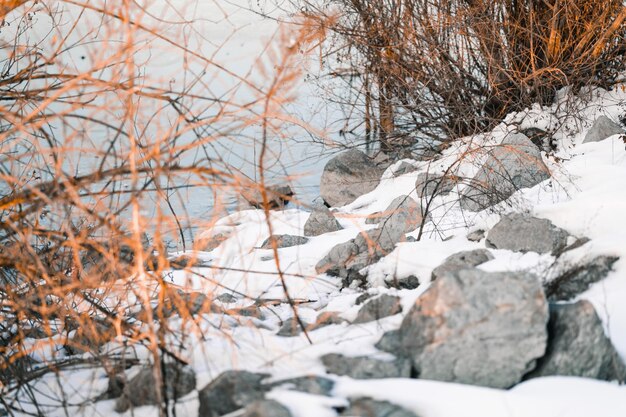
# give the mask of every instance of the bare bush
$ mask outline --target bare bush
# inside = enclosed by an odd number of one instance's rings
[[[624,70],[626,37],[626,7],[621,0],[578,1],[574,0],[542,1],[512,1],[458,0],[448,1],[400,0],[371,1],[363,0],[336,0],[323,3],[307,2],[306,12],[331,29],[335,36],[327,45],[327,60],[337,60],[329,64],[332,74],[344,80],[357,93],[344,100],[359,111],[350,113],[351,125],[345,130],[360,133],[368,140],[379,139],[383,150],[388,151],[412,144],[414,134],[423,139],[443,140],[489,130],[509,113],[521,110],[534,103],[551,104],[557,90],[568,85],[577,89],[586,85],[612,86]]]
[[[199,331],[199,316],[204,313],[231,314],[213,305],[211,293],[193,293],[167,280],[171,269],[190,269],[199,262],[194,256],[173,259],[168,255],[169,241],[178,241],[184,250],[195,247],[188,228],[212,225],[239,190],[257,188],[262,195],[262,206],[269,210],[264,173],[266,141],[278,135],[286,118],[281,112],[298,81],[301,69],[294,61],[320,34],[305,23],[299,31],[283,31],[269,58],[258,62],[259,79],[237,75],[202,51],[204,39],[184,17],[185,10],[164,4],[157,10],[140,2],[52,0],[5,2],[0,7],[1,28],[0,53],[0,347],[0,402],[6,410],[44,415],[51,407],[68,407],[64,394],[41,402],[33,382],[49,371],[60,371],[70,366],[103,366],[111,376],[140,359],[127,352],[143,347],[149,354],[155,381],[160,381],[167,363],[187,363],[182,352],[191,331]],[[219,150],[233,146],[251,126],[262,126],[262,152],[256,164],[261,178],[257,184],[223,158]],[[208,215],[202,222],[187,215],[184,206],[191,192],[206,199]],[[231,81],[224,91],[215,91],[210,82],[223,76]],[[161,390],[157,389],[156,400],[162,415],[168,412]],[[116,341],[118,351],[101,350],[106,343]],[[181,319],[175,329],[167,320],[176,315]]]

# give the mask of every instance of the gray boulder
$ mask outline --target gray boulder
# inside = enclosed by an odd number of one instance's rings
[[[420,198],[430,196],[434,194],[439,195],[443,195],[452,191],[458,182],[457,177],[447,176],[431,173],[420,173],[417,177],[415,185],[417,194]]]
[[[199,417],[218,417],[233,412],[242,408],[255,401],[263,399],[266,392],[269,391],[270,387],[262,384],[262,380],[270,375],[252,373],[244,371],[226,371],[218,376],[216,379],[199,391]]]
[[[534,275],[522,272],[506,272],[490,273],[475,269],[462,269],[443,275],[419,298],[404,319],[399,330],[385,337],[376,345],[380,348],[391,347],[396,355],[404,355],[411,358],[414,369],[419,378],[461,383],[498,388],[508,388],[519,382],[525,374],[534,368],[536,360],[544,355],[547,341],[548,306],[539,281]]]
[[[116,412],[126,412],[129,408],[149,405],[158,405],[157,394],[163,394],[161,385],[155,381],[152,367],[146,367],[131,379],[124,385],[121,397],[117,399],[115,406]],[[162,378],[165,388],[165,394],[166,398],[161,398],[167,402],[175,401],[188,394],[196,388],[196,378],[193,369],[176,364],[171,363],[164,366]]]
[[[337,231],[343,229],[334,216],[326,206],[322,205],[314,208],[304,226],[304,236],[316,236]]]
[[[241,417],[291,417],[292,415],[288,409],[284,406],[278,402],[274,400],[260,400],[247,405]]]
[[[335,384],[332,380],[322,377],[311,375],[313,376],[303,376],[275,382],[271,384],[271,387],[279,387],[289,389],[314,395],[330,396]]]
[[[486,246],[498,249],[506,249],[517,252],[531,252],[559,254],[567,245],[568,232],[557,227],[546,219],[541,219],[521,214],[513,213],[502,217],[500,221],[489,231],[486,240]]]
[[[359,398],[350,400],[350,406],[341,413],[341,416],[348,416],[352,417],[356,416],[361,417],[417,417],[417,415],[403,408],[386,401],[377,401],[370,398]]]
[[[373,321],[400,313],[402,309],[400,297],[383,294],[381,296],[371,299],[364,304],[359,311],[353,323],[356,324],[364,323]]]
[[[548,325],[549,341],[545,356],[540,359],[535,370],[530,373],[527,378],[547,376],[572,376],[622,382],[626,382],[626,368],[614,348],[611,342],[605,335],[602,324],[592,304],[585,299],[573,304],[550,304],[550,320]]]
[[[397,359],[393,361],[386,361],[364,357],[348,357],[343,355],[331,353],[323,356],[320,358],[328,373],[340,376],[348,376],[354,379],[406,378],[410,377],[411,370],[410,365],[410,361],[405,359]]]
[[[326,203],[331,206],[342,206],[353,202],[356,198],[373,190],[378,186],[383,170],[372,160],[367,155],[360,151],[355,149],[351,149],[340,154],[329,160],[324,169],[320,183],[320,192],[321,196]]]
[[[452,271],[474,267],[494,259],[494,257],[487,249],[475,249],[477,250],[464,251],[454,254],[445,259],[443,263],[434,269],[431,276],[431,280],[435,280],[446,273]]]
[[[600,281],[606,277],[612,269],[614,263],[618,261],[620,257],[610,256],[598,256],[587,262],[585,262],[570,268],[545,284],[545,289],[546,295],[550,301],[567,301],[586,291],[593,284]]]
[[[519,133],[508,135],[499,146],[489,152],[488,158],[462,194],[460,201],[461,207],[470,211],[480,211],[507,199],[518,190],[532,187],[551,177],[549,171],[542,159],[541,153],[538,149],[525,135]]]
[[[587,133],[584,139],[583,143],[598,142],[603,140],[613,135],[622,134],[626,133],[624,129],[618,124],[614,122],[606,116],[602,115],[596,119],[592,127]]]
[[[393,176],[396,177],[407,174],[413,172],[417,170],[417,167],[414,165],[405,161],[402,161],[398,166],[393,169]]]

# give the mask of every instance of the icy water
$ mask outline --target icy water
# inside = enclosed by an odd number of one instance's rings
[[[280,0],[250,2],[246,0],[224,1],[175,0],[169,3],[181,14],[175,17],[192,23],[186,27],[190,34],[188,48],[220,65],[238,76],[258,82],[266,75],[262,68],[272,70],[272,46],[278,35],[278,24],[276,20],[285,16],[285,11],[276,5]],[[314,82],[307,82],[307,75],[315,75],[319,69],[314,62],[306,61],[309,65],[294,90],[293,101],[285,104],[281,111],[299,123],[289,123],[279,137],[271,137],[268,144],[266,179],[269,183],[288,180],[300,201],[306,204],[318,196],[319,180],[324,165],[336,150],[320,143],[320,135],[313,135],[312,130],[321,134],[327,142],[340,141],[339,135],[341,114],[339,109],[321,98]],[[171,209],[161,202],[161,209],[166,212],[172,209],[182,220],[187,242],[193,239],[194,231],[202,221],[209,221],[213,213],[213,191],[207,187],[179,188],[171,202]],[[257,161],[260,150],[260,131],[258,126],[252,126],[236,134],[239,140],[221,140],[212,149],[226,163],[253,180],[258,179]],[[184,64],[177,59],[155,52],[158,48],[150,49],[151,56],[139,70],[153,79],[171,80],[173,86],[183,82],[180,70]],[[192,92],[206,97],[221,97],[231,93],[238,81],[221,71],[207,74]],[[80,175],[91,172],[100,162],[97,152],[89,153],[82,152],[68,159],[65,171]],[[79,71],[89,71],[89,54],[81,52],[81,48],[72,48],[69,58]],[[98,129],[89,132],[89,141],[96,149],[106,144],[107,138],[98,136]],[[49,30],[49,24],[42,14],[36,17],[35,30],[43,34]],[[145,204],[142,214],[147,218],[154,217],[158,201],[155,197],[152,204]],[[191,152],[182,157],[181,164],[190,163],[203,155]],[[234,97],[241,102],[254,98],[243,89]],[[150,2],[150,12],[159,16],[160,1]],[[92,33],[92,27],[78,27],[80,33]],[[184,179],[178,179],[174,186],[185,185]],[[229,201],[231,209],[235,207],[235,195]],[[180,241],[172,241],[172,246],[180,248]],[[72,20],[70,13],[63,19]],[[62,126],[55,126],[60,133]],[[272,15],[267,19],[263,14]]]

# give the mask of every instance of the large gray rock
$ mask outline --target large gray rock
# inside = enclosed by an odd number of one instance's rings
[[[284,406],[278,402],[274,400],[260,400],[247,405],[241,417],[291,417],[292,415],[288,409]]]
[[[157,389],[159,394],[163,394],[161,384],[157,384],[154,378],[154,371],[152,367],[147,367],[142,370],[125,384],[121,397],[116,401],[115,408],[116,412],[124,412],[133,407],[158,404],[157,397]],[[161,400],[170,401],[175,401],[186,395],[196,388],[196,383],[195,372],[190,368],[181,366],[177,364],[171,363],[164,366],[162,378],[165,388],[165,397]]]
[[[348,204],[352,202],[358,197],[371,191],[378,186],[383,170],[372,161],[367,155],[360,151],[355,149],[351,149],[340,154],[331,159],[326,165],[323,172],[320,183],[320,192],[321,196],[326,203],[331,206],[340,206]]]
[[[504,216],[500,220],[489,232],[486,239],[486,246],[498,249],[506,249],[517,252],[527,252],[548,253],[559,254],[567,245],[568,232],[557,227],[546,219],[541,219],[521,214],[515,213]]]
[[[527,376],[529,378],[547,376],[571,376],[600,379],[601,380],[626,382],[626,368],[614,348],[611,342],[605,335],[602,324],[592,304],[587,301],[583,300],[573,304],[551,304],[550,309],[550,319],[548,327],[549,339],[547,350],[545,356],[539,360],[536,369]]]
[[[525,135],[517,133],[508,135],[499,146],[489,152],[488,158],[462,194],[460,201],[461,207],[470,211],[480,211],[509,198],[512,194],[521,189],[532,187],[551,177],[549,171],[542,159],[541,153],[538,149]]]
[[[525,374],[534,368],[536,360],[544,355],[547,341],[548,306],[539,281],[534,275],[522,272],[506,272],[490,273],[475,269],[462,269],[443,275],[418,299],[413,307],[405,317],[399,330],[384,338],[377,344],[379,348],[392,347],[396,355],[405,355],[411,358],[415,372],[420,378],[462,383],[498,388],[508,388],[519,382]]]
[[[380,296],[367,301],[359,311],[353,323],[356,324],[364,323],[373,321],[400,313],[402,310],[401,301],[399,297],[386,294]]]
[[[305,244],[310,240],[307,238],[302,236],[286,235],[272,235],[263,242],[260,249],[272,249],[273,240],[275,241],[277,248],[286,248]]]
[[[242,371],[226,371],[218,376],[216,379],[199,391],[199,417],[219,417],[243,408],[254,401],[263,399],[266,392],[272,388],[262,384],[262,380],[269,376],[265,374],[259,374]]]
[[[477,250],[464,251],[454,254],[445,259],[443,263],[434,269],[431,276],[431,280],[435,280],[446,273],[461,269],[471,268],[494,259],[494,257],[487,249],[475,249]]]
[[[458,178],[451,176],[444,176],[432,173],[420,173],[417,177],[415,185],[417,194],[420,198],[430,196],[434,194],[439,195],[443,195],[452,191],[458,182]]]
[[[322,205],[314,208],[304,226],[304,236],[316,236],[337,231],[342,229],[342,227],[327,207]]]
[[[365,357],[349,357],[339,354],[330,353],[320,358],[326,368],[327,372],[340,376],[348,376],[354,379],[370,379],[393,378],[409,378],[411,372],[410,361],[405,359],[397,359],[393,361],[386,361]]]
[[[350,406],[341,413],[341,416],[352,417],[358,416],[359,417],[417,417],[417,415],[401,407],[386,401],[377,401],[370,398],[358,398],[350,400]]]
[[[558,276],[545,284],[546,295],[550,301],[567,301],[586,291],[591,285],[604,279],[612,269],[613,264],[619,260],[619,257],[611,256],[598,256],[589,261],[569,268]]]
[[[618,124],[614,122],[607,117],[602,115],[595,121],[592,127],[587,133],[583,142],[584,143],[594,142],[598,142],[603,140],[613,135],[622,134],[626,133],[624,129]]]

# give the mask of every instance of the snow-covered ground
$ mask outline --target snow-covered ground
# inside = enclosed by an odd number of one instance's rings
[[[583,144],[583,138],[594,120],[602,113],[616,120],[626,112],[626,93],[618,88],[614,92],[596,91],[580,112],[568,114],[560,102],[549,108],[535,108],[511,116],[491,133],[458,140],[436,161],[415,162],[419,170],[393,178],[391,165],[376,189],[334,212],[344,229],[312,238],[305,244],[279,250],[279,264],[292,298],[299,301],[298,314],[308,324],[325,311],[337,311],[348,321],[309,332],[311,344],[304,335],[285,337],[275,335],[283,321],[294,315],[286,300],[272,250],[258,249],[269,235],[268,222],[262,210],[245,210],[225,217],[204,234],[230,233],[230,237],[214,250],[193,254],[209,266],[194,268],[194,273],[174,271],[166,278],[176,285],[215,296],[226,293],[244,294],[251,298],[282,301],[261,309],[265,319],[204,314],[201,331],[190,329],[183,354],[197,373],[197,389],[201,389],[223,371],[233,369],[269,373],[274,380],[303,375],[324,375],[336,381],[332,397],[317,396],[276,388],[267,395],[288,407],[295,417],[336,416],[333,407],[345,405],[348,397],[363,396],[393,402],[423,417],[555,417],[624,416],[626,412],[626,387],[614,383],[568,377],[537,378],[521,383],[508,391],[425,380],[401,379],[359,380],[327,375],[319,357],[329,352],[386,359],[392,356],[373,347],[385,331],[399,328],[403,313],[365,324],[349,324],[359,309],[354,300],[363,292],[357,289],[340,289],[340,279],[315,273],[315,264],[335,245],[353,238],[359,232],[375,226],[365,224],[365,216],[385,209],[394,198],[406,194],[418,199],[414,189],[416,177],[421,171],[444,171],[468,151],[499,143],[511,125],[552,129],[559,149],[552,155],[542,154],[553,177],[532,188],[519,191],[505,202],[479,213],[463,212],[458,203],[458,190],[437,199],[432,217],[420,241],[403,243],[367,271],[371,294],[386,293],[401,296],[404,313],[427,288],[430,274],[446,257],[457,252],[484,247],[484,242],[473,242],[465,238],[470,231],[490,228],[507,212],[524,212],[547,219],[577,237],[590,237],[590,242],[563,255],[560,261],[575,263],[596,255],[612,255],[620,257],[609,276],[578,297],[592,301],[609,337],[622,359],[626,361],[626,186],[626,153],[624,141],[618,134],[600,142]],[[59,377],[49,374],[36,385],[43,391],[57,392],[62,385],[72,401],[94,396],[106,389],[107,379],[103,370],[62,371]],[[493,250],[494,259],[478,267],[488,271],[528,270],[544,277],[555,260],[553,255]],[[298,208],[271,212],[271,223],[275,234],[301,235],[309,213]],[[415,291],[384,288],[385,276],[401,276],[416,275],[422,283]],[[76,415],[113,415],[114,399],[69,409]],[[196,416],[199,410],[196,390],[177,404],[178,415]],[[485,155],[478,155],[458,163],[459,174],[471,177]],[[127,415],[144,416],[155,415],[156,408],[148,406],[129,411]],[[237,296],[238,300],[227,308],[250,306],[252,299]],[[179,319],[172,318],[171,328],[182,325]],[[140,350],[136,354],[145,360],[149,354]],[[115,341],[108,348],[120,348]]]

